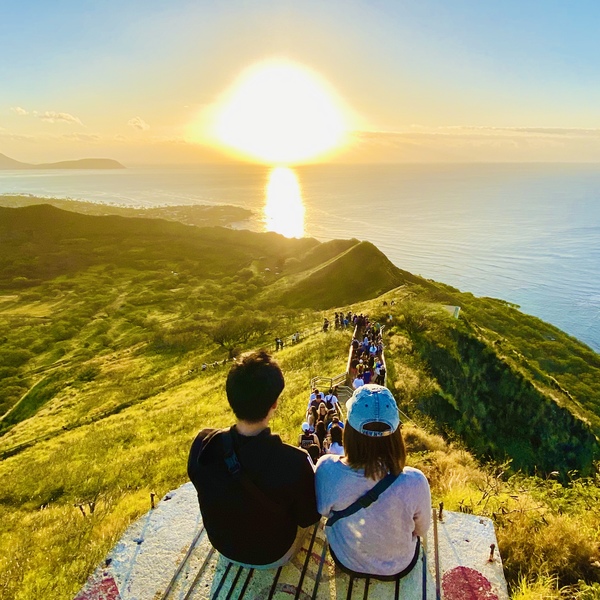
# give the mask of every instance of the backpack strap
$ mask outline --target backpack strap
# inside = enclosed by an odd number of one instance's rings
[[[221,431],[221,437],[224,454],[224,460],[229,474],[242,485],[246,492],[266,508],[266,509],[279,516],[289,518],[286,510],[280,505],[264,493],[248,476],[242,468],[234,448],[234,442],[232,433],[230,427]]]
[[[230,429],[225,429],[222,433],[221,437],[224,451],[224,459],[229,473],[232,477],[237,478],[241,477],[241,467],[236,453],[233,447],[233,441]]]
[[[345,509],[338,511],[332,511],[332,515],[328,519],[325,525],[327,526],[331,526],[340,519],[347,517],[355,513],[364,508],[366,508],[376,501],[382,492],[384,491],[397,479],[398,475],[394,475],[393,473],[389,473],[372,488]]]

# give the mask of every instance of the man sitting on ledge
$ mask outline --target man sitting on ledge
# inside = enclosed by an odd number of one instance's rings
[[[279,436],[271,434],[268,424],[277,407],[277,400],[285,385],[283,375],[277,362],[264,350],[243,355],[232,367],[227,377],[226,390],[228,400],[238,422],[226,430],[203,429],[193,442],[188,460],[188,474],[197,491],[204,525],[211,544],[224,556],[234,563],[253,568],[275,568],[287,563],[301,546],[306,527],[317,522],[320,516],[316,508],[314,472],[305,451],[282,442]]]

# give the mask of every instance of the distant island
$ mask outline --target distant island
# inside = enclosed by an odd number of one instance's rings
[[[0,153],[0,170],[51,169],[123,169],[127,168],[116,160],[101,158],[91,158],[50,163],[34,164],[26,163],[15,160],[5,155]]]

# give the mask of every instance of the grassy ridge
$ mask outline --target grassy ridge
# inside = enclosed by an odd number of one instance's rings
[[[276,297],[276,302],[284,302],[287,306],[295,308],[305,307],[328,309],[377,296],[393,287],[397,287],[407,282],[424,281],[396,268],[375,246],[368,242],[360,242],[320,265],[301,280],[290,284],[283,295]]]
[[[533,467],[545,473],[557,470],[563,473],[573,470],[588,474],[594,470],[593,462],[600,457],[598,442],[592,429],[535,384],[531,376],[513,368],[497,354],[496,347],[488,345],[463,321],[458,321],[450,326],[441,327],[431,324],[425,329],[408,326],[415,347],[440,385],[440,391],[420,401],[418,407],[463,438],[478,455],[499,460],[512,459],[514,469],[529,470]]]

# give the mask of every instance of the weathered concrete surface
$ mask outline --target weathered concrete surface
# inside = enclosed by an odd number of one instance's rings
[[[473,515],[444,511],[442,521],[437,521],[438,539],[438,551],[440,567],[442,597],[446,600],[500,600],[508,598],[508,594],[493,524],[490,519]],[[433,550],[433,527],[431,527],[428,536],[428,548]],[[492,561],[490,557],[492,543],[495,548]]]
[[[264,600],[274,586],[273,598],[291,599],[300,588],[299,599],[336,600],[346,599],[349,579],[336,568],[327,550],[322,524],[307,535],[301,551],[282,570],[276,581],[276,570],[252,571],[232,566],[211,547],[203,529],[195,491],[190,482],[166,495],[157,507],[132,525],[77,596],[75,600],[160,600],[168,598],[191,600],[214,598],[238,598],[242,595],[251,600]],[[490,544],[497,544],[492,523],[489,519],[445,511],[443,521],[438,523],[440,578],[439,585],[443,600],[508,600],[500,557],[496,550],[494,562],[489,562]],[[423,560],[400,583],[400,599],[423,599]],[[426,599],[434,600],[436,591],[433,526],[428,537],[425,573]],[[368,597],[373,600],[394,598],[394,583],[371,580]],[[354,583],[353,597],[362,599],[365,583],[361,580]]]
[[[109,554],[104,564],[97,569],[81,592],[76,596],[77,600],[140,600],[158,597],[166,589],[175,570],[185,554],[201,524],[201,518],[196,494],[192,484],[188,483],[166,495],[156,507],[130,526],[121,539]],[[111,578],[115,583],[118,593],[105,583],[101,585],[112,591],[97,596],[95,589]]]

